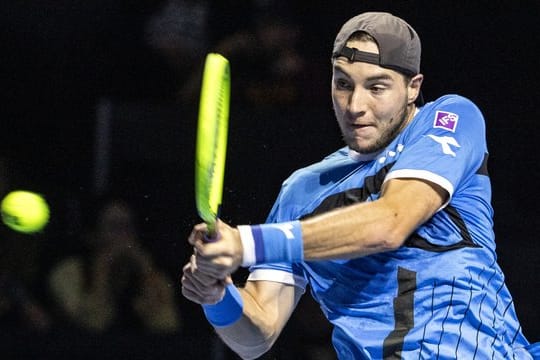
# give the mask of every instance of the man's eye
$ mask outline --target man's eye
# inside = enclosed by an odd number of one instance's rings
[[[336,87],[339,89],[351,89],[351,86],[348,81],[347,81],[343,79],[339,79],[337,80],[336,81]]]

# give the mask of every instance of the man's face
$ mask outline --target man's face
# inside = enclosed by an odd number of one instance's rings
[[[361,62],[350,62],[343,58],[336,58],[333,64],[332,97],[335,114],[345,142],[351,149],[364,154],[374,153],[386,147],[406,124],[410,119],[414,109],[413,103],[415,98],[409,91],[416,91],[404,81],[403,75],[395,71],[383,68],[377,65]],[[374,42],[353,40],[347,43],[348,47],[367,52],[378,53],[378,47]]]

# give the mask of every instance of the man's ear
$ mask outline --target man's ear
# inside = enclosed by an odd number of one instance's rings
[[[408,87],[408,104],[410,104],[414,103],[420,94],[420,91],[423,80],[423,74],[418,74],[414,76],[413,76],[409,82]]]

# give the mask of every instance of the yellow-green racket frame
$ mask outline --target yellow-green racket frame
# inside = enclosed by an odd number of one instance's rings
[[[219,213],[222,200],[226,158],[230,95],[230,68],[229,61],[222,55],[215,53],[208,53],[206,59],[203,73],[199,107],[195,163],[195,195],[198,214],[207,225],[210,238],[215,235],[215,226]]]

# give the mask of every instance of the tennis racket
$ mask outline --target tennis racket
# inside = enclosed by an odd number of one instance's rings
[[[195,195],[198,214],[208,226],[208,240],[217,239],[216,222],[219,215],[222,200],[224,176],[226,157],[228,127],[230,94],[230,70],[229,61],[221,55],[216,53],[209,53],[206,58],[203,74],[199,108],[195,160]]]
[[[219,236],[216,227],[216,222],[219,215],[222,200],[228,129],[230,94],[230,68],[228,60],[220,54],[214,53],[209,53],[206,58],[203,74],[199,108],[195,160],[195,195],[198,214],[208,226],[206,241],[217,241]],[[211,323],[217,327],[227,326],[235,322],[242,316],[243,308],[241,296],[233,284],[228,284],[225,290],[225,295],[218,305],[203,305],[204,312]]]

